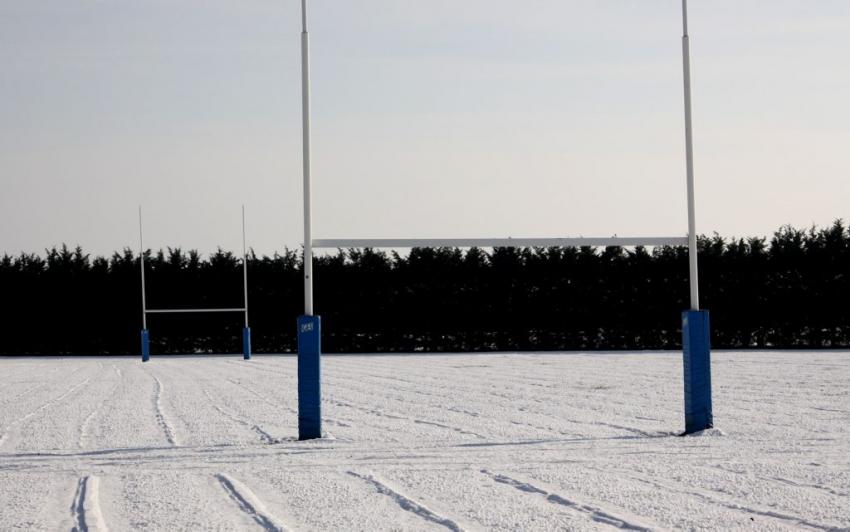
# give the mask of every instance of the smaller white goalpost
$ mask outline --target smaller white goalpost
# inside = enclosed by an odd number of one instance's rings
[[[147,325],[147,318],[149,314],[187,314],[220,313],[244,313],[244,324],[242,338],[242,352],[244,360],[251,360],[251,333],[249,325],[248,300],[247,255],[245,220],[245,208],[243,204],[242,209],[242,235],[243,307],[229,308],[190,308],[168,309],[148,309],[146,303],[145,262],[145,251],[143,237],[142,210],[139,205],[139,234],[140,256],[141,296],[142,313],[141,348],[142,362],[148,362],[150,358],[150,337]]]

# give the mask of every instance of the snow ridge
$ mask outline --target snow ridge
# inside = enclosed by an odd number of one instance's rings
[[[165,434],[167,441],[176,447],[178,444],[174,429],[168,420],[164,412],[161,402],[162,396],[164,391],[164,387],[161,381],[155,376],[153,376],[156,383],[156,389],[154,399],[154,403],[157,421]]]
[[[369,474],[360,474],[353,471],[346,472],[352,476],[360,479],[374,486],[378,492],[391,498],[403,509],[413,513],[427,520],[443,526],[453,531],[458,532],[464,530],[456,522],[448,518],[440,516],[419,502],[415,501],[393,489],[373,475]]]
[[[104,521],[99,502],[99,479],[95,476],[87,476],[79,479],[72,504],[70,510],[73,523],[72,532],[109,532]]]
[[[276,517],[269,513],[262,501],[245,485],[233,478],[223,473],[217,473],[215,476],[227,494],[239,507],[239,509],[250,517],[268,532],[285,532],[287,529]]]
[[[78,447],[83,448],[85,447],[85,442],[88,436],[88,426],[91,421],[94,417],[98,411],[99,407],[91,412],[86,418],[83,422],[80,427],[80,434],[78,438]]]
[[[597,506],[582,503],[568,499],[558,494],[550,492],[532,484],[515,479],[502,474],[496,474],[486,470],[480,470],[483,474],[491,478],[496,482],[508,485],[525,492],[544,496],[548,502],[565,506],[577,511],[590,517],[593,521],[626,530],[649,531],[655,528],[638,522],[633,518],[628,519],[614,515],[610,510],[605,510]]]

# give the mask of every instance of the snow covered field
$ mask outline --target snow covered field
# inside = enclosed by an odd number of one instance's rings
[[[295,357],[198,357],[156,358],[144,366],[135,358],[50,358],[0,359],[0,530],[12,529],[303,530],[552,529],[850,529],[850,353],[806,352],[718,352],[713,357],[716,430],[698,437],[675,437],[683,427],[681,353],[519,354],[416,356],[325,356],[324,361],[324,425],[328,439],[297,443]]]

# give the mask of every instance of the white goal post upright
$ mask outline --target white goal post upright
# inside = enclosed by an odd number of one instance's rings
[[[243,251],[242,255],[243,287],[243,307],[227,308],[170,308],[148,309],[146,305],[145,260],[145,250],[143,238],[142,209],[140,205],[138,209],[139,217],[139,237],[142,320],[142,329],[140,334],[141,344],[141,354],[142,362],[148,362],[150,358],[150,337],[147,325],[147,315],[152,314],[177,314],[234,313],[244,313],[244,324],[242,338],[242,352],[244,360],[249,360],[251,356],[251,333],[248,320],[248,296],[247,263],[246,231],[245,224],[245,208],[243,204],[242,209],[242,235]]]
[[[686,166],[687,192],[689,266],[690,310],[699,310],[699,299],[696,228],[695,213],[694,171],[693,154],[693,139],[692,116],[690,61],[690,51],[688,29],[687,0],[682,0],[683,35],[682,40],[683,62],[684,102],[685,132]]]
[[[251,331],[249,325],[248,302],[248,275],[247,270],[248,258],[246,242],[246,233],[245,206],[242,204],[242,218],[243,268],[243,295],[244,317],[244,323],[242,339],[243,359],[248,360],[251,358]]]
[[[312,238],[309,39],[307,29],[307,0],[302,0],[302,32],[301,37],[302,71],[303,185],[304,201],[304,253],[303,260],[305,311],[298,319],[298,358],[299,440],[321,438],[321,319],[313,313],[313,248],[367,248],[461,247],[640,246],[688,246],[690,309],[682,312],[685,412],[685,434],[713,427],[711,399],[709,330],[708,312],[699,309],[698,276],[691,102],[690,58],[687,10],[687,0],[682,0],[683,36],[682,40],[683,56],[688,224],[687,236],[653,237],[515,238],[367,239],[316,239]]]
[[[682,0],[682,12],[683,34],[682,39],[686,164],[687,188],[690,309],[682,313],[685,424],[685,434],[696,432],[713,427],[713,417],[710,362],[710,325],[708,310],[700,310],[698,280],[698,254],[695,212],[692,109],[690,59],[690,42],[689,38],[687,0]]]
[[[311,200],[311,127],[309,39],[308,29],[307,0],[301,0],[302,26],[301,40],[302,92],[302,132],[304,241],[303,256],[304,296],[304,314],[297,319],[298,363],[298,412],[299,440],[305,440],[321,438],[321,319],[313,313],[313,252]]]
[[[149,347],[149,333],[147,327],[146,289],[145,286],[145,253],[143,239],[142,208],[140,204],[138,208],[139,226],[140,264],[141,282],[142,323],[142,329],[140,334],[141,344],[141,352],[142,362],[148,362],[150,356]]]

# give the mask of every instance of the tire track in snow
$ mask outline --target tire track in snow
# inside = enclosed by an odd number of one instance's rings
[[[522,421],[512,420],[511,424],[533,429],[537,431],[545,431],[562,436],[575,436],[575,432],[569,432],[549,427]],[[498,416],[489,415],[482,417],[480,413],[455,406],[446,408],[444,410],[467,416],[474,419],[479,423],[485,423],[486,421],[498,419]],[[476,436],[480,438],[486,438],[477,433],[440,423],[423,420],[413,420],[415,423],[440,427],[456,431],[462,434]],[[414,389],[386,387],[402,394],[415,394],[437,398],[444,402],[449,395],[436,394],[418,391]],[[414,407],[420,406],[418,403],[401,399],[394,396],[393,400]],[[408,383],[414,385],[418,384],[417,382],[387,377],[376,376],[383,379]],[[615,426],[615,428],[620,428],[643,435],[648,434],[634,429]],[[355,379],[342,379],[336,376],[332,379],[359,383],[363,382]],[[392,419],[409,419],[384,413],[382,417],[388,417]],[[515,401],[510,405],[504,405],[504,407],[516,411]],[[338,402],[333,404],[355,408],[351,404]],[[442,406],[438,402],[427,405],[434,408],[438,408]],[[441,386],[424,383],[433,389],[441,388]],[[547,414],[535,413],[541,415],[550,416]],[[444,387],[448,390],[452,387]]]
[[[416,515],[426,520],[445,527],[450,530],[457,532],[464,530],[453,520],[439,515],[422,504],[402,494],[371,474],[360,474],[353,471],[347,471],[347,474],[371,484],[378,492],[391,498],[403,509]]]
[[[769,480],[797,488],[812,490],[816,492],[825,492],[838,497],[846,498],[850,497],[850,493],[842,491],[840,491],[825,485],[810,484],[781,477],[758,477],[760,478]]]
[[[297,410],[286,405],[282,404],[270,399],[259,392],[243,384],[239,381],[234,379],[226,379],[231,383],[237,386],[258,398],[265,403],[276,407],[281,408],[293,414],[297,414]]]
[[[160,380],[155,376],[151,374],[151,376],[154,380],[156,385],[154,396],[152,401],[155,409],[155,416],[157,421],[164,433],[168,442],[174,446],[178,446],[178,441],[175,432],[166,415],[162,406],[162,396],[164,392],[164,386]]]
[[[202,392],[206,395],[214,409],[216,410],[225,417],[257,433],[261,441],[266,444],[276,444],[287,440],[276,438],[272,436],[258,425],[250,422],[234,413],[227,410],[216,403],[215,400],[205,387]]]
[[[20,392],[13,396],[7,397],[0,400],[0,404],[17,403],[19,398],[30,395],[39,389],[51,383],[47,379],[42,381]],[[58,372],[57,371],[61,368],[57,367],[48,372],[48,375]],[[70,377],[81,370],[82,366],[72,372],[68,377]]]
[[[563,496],[543,489],[530,483],[521,481],[505,475],[493,473],[485,469],[480,472],[496,482],[507,485],[524,492],[543,496],[548,502],[564,506],[588,517],[593,521],[616,528],[628,530],[649,531],[660,527],[652,526],[639,522],[638,518],[630,516],[627,518],[616,515],[614,511],[604,509],[597,504],[588,504],[569,499]]]
[[[270,399],[261,393],[243,384],[239,380],[232,378],[226,378],[227,381],[236,386],[253,395],[268,405],[283,409],[293,414],[297,414],[297,410],[289,406]],[[242,369],[246,368],[261,372],[262,373],[272,373],[280,376],[282,373],[269,370],[240,362],[237,362],[228,360],[227,363],[239,365]]]
[[[358,406],[341,400],[326,400],[331,404],[390,419],[410,421],[416,424],[432,426],[456,432],[460,434],[485,439],[486,437],[478,433],[443,423],[422,419],[412,418],[383,410]],[[557,418],[558,421],[584,426],[603,426],[626,432],[639,437],[652,437],[673,436],[670,432],[653,432],[618,424],[595,421],[590,421],[562,418]],[[499,398],[500,405],[509,410],[517,411],[516,403],[519,396],[495,392],[488,388],[473,390],[493,398]],[[424,384],[434,389],[449,389],[455,391],[455,388],[436,382],[423,383],[381,375],[375,375],[361,370],[362,377],[402,382],[415,386]],[[513,424],[564,436],[575,436],[576,433],[542,425],[518,421],[514,421]],[[326,378],[332,383],[337,380],[350,388],[363,389],[359,387],[364,380],[327,374]],[[442,397],[438,394],[433,394],[403,387],[383,386],[403,394],[412,393],[425,396]],[[290,373],[269,368],[249,366],[251,369],[264,373],[290,377]],[[418,406],[415,402],[397,398],[392,399],[405,405]],[[551,413],[531,411],[535,416],[552,417]],[[465,411],[458,412],[481,419],[478,415]],[[246,367],[245,365],[228,359],[227,363]]]
[[[267,532],[283,532],[287,530],[286,526],[277,518],[268,511],[260,499],[245,485],[233,478],[223,473],[218,473],[214,475],[224,490],[230,498],[236,503],[240,510],[249,516]]]
[[[811,490],[817,493],[824,492],[837,497],[847,498],[850,497],[850,492],[841,491],[826,485],[811,484],[800,481],[779,477],[766,476],[757,474],[756,478],[760,480],[776,483],[781,485],[790,486],[795,488]],[[724,467],[721,465],[716,465],[712,466],[704,466],[710,470],[717,470],[747,477],[747,473],[730,468]]]
[[[449,430],[465,435],[469,435],[477,437],[477,438],[486,439],[486,437],[477,433],[469,431],[456,427],[436,422],[418,419],[413,419],[414,423],[422,425],[432,426]]]
[[[330,399],[323,400],[333,405],[348,408],[376,416],[396,420],[403,420],[417,424],[433,426],[463,434],[477,437],[483,439],[484,436],[460,428],[426,420],[421,420],[377,410],[372,408],[358,406],[348,402]],[[268,399],[264,396],[233,379],[227,379],[232,383],[259,397],[264,401],[272,405],[285,408],[291,412],[297,414],[297,410],[275,402]],[[286,373],[266,368],[247,366],[234,361],[226,361],[229,363],[238,364],[242,367],[249,367],[254,370],[275,375],[287,375]],[[350,424],[332,418],[322,417],[323,422],[343,427],[350,427]]]
[[[108,529],[105,524],[99,502],[99,478],[95,476],[89,476],[80,478],[77,484],[76,491],[70,508],[72,521],[72,532],[107,532]]]
[[[389,410],[383,410],[355,405],[349,402],[327,398],[326,401],[333,405],[355,410],[380,417],[410,422],[421,425],[431,426],[482,439],[488,438],[474,431],[444,423],[424,419],[408,417]],[[371,370],[358,367],[362,378],[353,378],[336,375],[325,375],[331,383],[341,383],[349,389],[362,389],[363,379],[367,378],[400,382],[413,386],[425,385],[432,389],[443,389],[456,391],[455,387],[446,385],[433,377],[428,377],[428,382],[421,382],[372,373]],[[648,438],[669,437],[675,434],[667,431],[650,431],[614,423],[609,423],[596,420],[583,420],[558,417],[553,417],[552,413],[530,410],[534,415],[546,418],[552,418],[558,423],[565,423],[585,427],[594,427],[601,426],[625,432],[630,435],[622,437]],[[521,396],[495,392],[489,388],[473,387],[476,393],[481,392],[491,400],[496,399],[499,404],[507,410],[517,411],[517,399]],[[537,431],[541,430],[562,436],[576,436],[577,432],[537,423],[530,423],[526,421],[512,420],[512,424],[532,429]],[[441,395],[424,392],[406,387],[382,386],[403,394],[413,393],[424,396],[441,397]],[[250,366],[251,369],[268,374],[291,377],[291,373],[270,368]],[[479,423],[485,421],[476,412],[452,410],[475,419]],[[413,407],[420,406],[415,402],[393,397],[394,401]],[[240,362],[229,360],[226,363],[247,367]],[[526,414],[525,410],[520,408],[519,412]],[[433,408],[438,408],[438,404],[432,404]],[[346,424],[336,423],[342,426]]]
[[[348,402],[336,400],[327,400],[332,404],[338,406],[352,409],[375,416],[396,420],[401,420],[410,422],[421,425],[432,426],[465,435],[473,436],[483,440],[487,438],[480,434],[456,427],[436,422],[420,419],[413,418],[367,407],[362,407]]]
[[[433,377],[428,377],[429,382],[420,382],[370,373],[360,368],[360,378],[341,377],[337,375],[327,377],[332,381],[339,381],[352,384],[348,387],[357,387],[363,384],[364,379],[371,379],[384,380],[394,384],[399,382],[414,386],[427,386],[431,389],[445,389],[447,394],[439,394],[424,392],[412,388],[384,385],[381,389],[389,389],[404,395],[414,394],[444,399],[457,391],[456,386],[444,385]],[[491,398],[498,398],[498,404],[507,410],[525,414],[529,412],[538,416],[549,418],[553,417],[551,413],[517,407],[517,402],[522,396],[493,391],[491,388],[470,388],[472,395],[485,395]],[[623,425],[598,421],[588,421],[565,418],[556,418],[559,422],[585,426],[603,426],[627,432],[640,437],[652,437],[671,436],[675,434],[665,431],[649,431]],[[564,436],[576,436],[575,430],[571,432],[559,429],[526,422],[513,420],[512,424],[538,430],[542,430]],[[423,421],[422,424],[431,424],[445,428],[450,428],[464,434],[484,437],[472,432],[467,431],[439,423],[434,423]],[[446,410],[477,418],[481,421],[479,413],[455,408],[446,408]],[[394,401],[408,405],[417,406],[416,402],[393,397]],[[439,402],[428,406],[439,408]],[[541,402],[541,399],[532,399],[536,402]]]
[[[282,409],[296,415],[299,414],[297,410],[280,402],[270,399],[266,396],[234,379],[226,379],[231,383],[239,387],[245,391],[253,395],[262,401],[271,406]],[[351,425],[333,418],[325,417],[323,414],[322,421],[334,425],[342,427],[350,427]]]
[[[773,520],[777,524],[785,526],[789,525],[827,531],[842,530],[841,527],[814,522],[801,517],[775,511],[771,509],[764,509],[740,503],[729,499],[716,491],[704,489],[675,482],[666,482],[656,479],[649,479],[626,470],[618,469],[603,470],[592,466],[586,466],[601,472],[609,473],[613,471],[626,478],[663,490],[694,497],[714,506],[722,507],[749,515],[754,515]]]
[[[245,368],[263,373],[271,374],[286,378],[295,384],[297,381],[297,375],[286,371],[278,371],[267,367],[259,366],[254,363],[248,365],[242,362],[238,362],[231,360],[227,360],[226,363],[240,366],[240,368],[245,369]]]
[[[119,379],[111,389],[104,399],[100,401],[97,407],[93,409],[80,426],[80,434],[78,438],[78,448],[85,448],[85,442],[88,437],[88,425],[100,411],[101,409],[109,400],[114,395],[121,383],[122,372],[113,363],[113,367]]]
[[[90,381],[90,378],[87,378],[82,381],[72,386],[59,396],[49,400],[27,414],[9,423],[2,430],[4,431],[0,435],[0,448],[8,440],[8,436],[11,430],[25,421],[51,406],[52,406],[66,398]]]
[[[258,424],[249,421],[244,416],[233,411],[226,407],[223,402],[218,401],[210,392],[209,388],[201,386],[201,390],[206,397],[210,405],[223,416],[247,428],[256,433],[264,444],[275,444],[292,440],[289,438],[275,438]],[[224,380],[238,387],[256,397],[264,403],[279,409],[286,409],[294,414],[298,411],[270,400],[261,394],[242,384],[239,380],[232,378],[224,377]],[[205,377],[202,373],[198,373],[199,377],[198,382],[205,382]],[[248,367],[244,363],[240,363],[241,368]],[[231,396],[228,392],[225,396]]]
[[[417,424],[429,425],[457,432],[461,434],[473,436],[480,438],[486,438],[477,433],[442,423],[428,420],[411,418],[398,414],[389,414],[385,411],[381,411],[366,407],[362,407],[356,406],[350,403],[339,401],[329,401],[333,404],[358,410],[371,414],[392,419],[411,421]],[[328,380],[330,380],[332,385],[336,386],[332,381],[343,382],[348,389],[359,391],[365,391],[361,386],[364,382],[361,380],[336,376],[327,376]],[[397,388],[390,388],[402,395],[408,395],[413,394],[442,399],[446,399],[443,396],[413,389]],[[404,400],[398,397],[391,397],[392,400],[414,408],[419,408],[422,404],[415,401]],[[438,404],[430,404],[431,407],[438,408]],[[368,396],[368,387],[365,392]],[[466,415],[470,415],[466,412],[462,413]],[[443,410],[452,410],[443,408]]]
[[[546,375],[524,375],[513,373],[508,377],[503,377],[499,371],[489,372],[485,378],[471,379],[459,379],[457,369],[447,370],[438,364],[428,369],[428,374],[417,375],[417,380],[407,379],[383,373],[384,368],[371,365],[362,365],[346,368],[346,374],[351,375],[358,382],[363,382],[363,379],[377,379],[386,380],[392,383],[403,383],[404,387],[390,386],[386,387],[406,393],[409,391],[408,385],[418,389],[423,386],[433,390],[439,389],[444,391],[434,396],[439,397],[452,396],[460,390],[466,394],[478,396],[489,395],[506,400],[506,405],[513,405],[519,399],[525,399],[527,395],[515,390],[513,394],[506,394],[505,387],[514,385],[518,382],[527,382],[532,385],[539,385],[540,381],[546,379]],[[490,384],[482,387],[482,381]],[[496,393],[493,389],[502,391]]]
[[[85,442],[88,436],[88,426],[91,421],[99,410],[99,406],[91,412],[84,420],[80,427],[80,432],[77,443],[79,448],[85,448]]]
[[[229,378],[228,381],[240,387],[244,390],[254,395],[269,405],[284,409],[289,412],[297,415],[298,410],[284,404],[270,399],[264,395],[234,379]],[[242,368],[248,368],[262,373],[291,377],[288,373],[261,367],[254,366],[250,366],[237,362],[228,360],[226,363],[238,365]],[[341,427],[351,427],[352,425],[334,418],[327,417],[323,415],[321,421]],[[329,403],[345,406],[350,406],[350,405],[328,401]],[[353,423],[353,420],[348,420]]]

